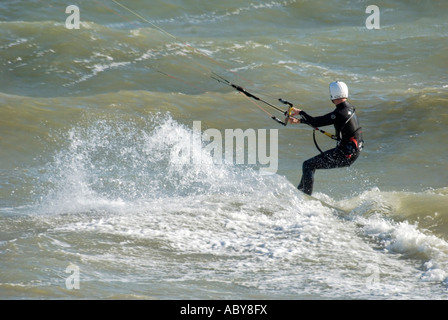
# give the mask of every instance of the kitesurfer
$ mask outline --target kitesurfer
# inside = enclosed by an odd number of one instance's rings
[[[353,105],[348,102],[348,87],[343,81],[336,81],[329,84],[330,96],[331,100],[336,107],[332,112],[318,117],[312,117],[302,110],[294,107],[290,116],[300,115],[300,119],[290,117],[288,122],[295,123],[305,123],[315,128],[323,126],[334,125],[335,129],[335,135],[338,141],[337,146],[305,161],[302,168],[302,178],[300,183],[297,188],[310,196],[313,192],[314,176],[316,169],[328,169],[346,167],[352,165],[358,158],[363,145],[362,131]]]

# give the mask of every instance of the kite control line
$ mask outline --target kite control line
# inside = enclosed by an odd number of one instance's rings
[[[291,116],[293,109],[293,104],[283,99],[279,98],[278,101],[288,106],[288,110],[284,112],[284,111],[278,107],[260,98],[249,92],[241,86],[234,84],[224,78],[213,72],[213,76],[211,78],[217,81],[233,88],[247,97],[261,102],[265,104],[279,112],[283,113],[286,117],[283,121],[274,116],[268,112],[258,104],[254,102],[257,106],[266,113],[274,120],[285,127],[289,122],[290,118],[295,118]],[[322,154],[323,152],[318,145],[316,140],[315,133],[317,131],[321,132],[328,137],[334,140],[339,140],[336,136],[321,129],[313,126],[305,121],[301,122],[306,124],[313,128],[313,140],[316,147]],[[307,120],[302,116],[301,114],[302,120]]]
[[[286,112],[274,105],[260,98],[249,92],[241,86],[234,84],[224,78],[213,72],[213,76],[211,78],[217,81],[233,88],[247,97],[261,102],[265,104],[286,116],[285,120],[283,121],[274,116],[256,103],[254,104],[270,116],[273,120],[282,125],[286,126],[289,121],[289,117],[290,119],[293,105],[289,102],[282,99],[277,99],[281,102],[288,105],[288,109]]]

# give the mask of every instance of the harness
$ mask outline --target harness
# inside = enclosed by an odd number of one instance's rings
[[[358,142],[355,136],[358,131],[362,129],[362,127],[358,127],[357,129],[350,134],[350,137],[347,144],[345,148],[346,148],[347,153],[346,155],[347,159],[351,159],[354,153],[357,152],[361,151],[363,146],[363,141]],[[341,128],[339,132],[338,142],[339,144],[342,140],[342,132],[343,130],[353,117],[355,114],[355,109],[353,109],[353,113],[352,114],[344,124]]]

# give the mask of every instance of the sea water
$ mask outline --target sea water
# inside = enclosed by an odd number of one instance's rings
[[[375,19],[367,1],[140,1],[4,1],[0,5],[0,298],[5,299],[448,299],[448,150],[446,146],[448,118],[448,40],[447,4],[442,1],[378,1],[375,29],[368,23]],[[286,99],[315,117],[333,110],[327,85],[336,79],[346,82],[363,130],[365,148],[352,168],[317,171],[313,196],[320,200],[310,199],[297,190],[303,161],[319,153],[312,142],[312,129],[303,125],[281,126],[269,116],[285,117],[262,102],[251,100],[212,78],[215,73],[285,110],[278,98]],[[317,141],[322,149],[334,148],[334,142],[317,132]],[[75,28],[75,11],[65,11],[70,4],[79,8],[79,29]],[[226,133],[244,133],[238,137],[226,138]]]

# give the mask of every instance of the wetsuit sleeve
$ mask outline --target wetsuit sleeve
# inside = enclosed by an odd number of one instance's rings
[[[306,112],[302,111],[299,114],[301,115],[302,119],[301,121],[314,127],[318,127],[330,125],[334,124],[335,122],[336,117],[333,112],[327,114],[322,116],[316,117],[309,116]]]

